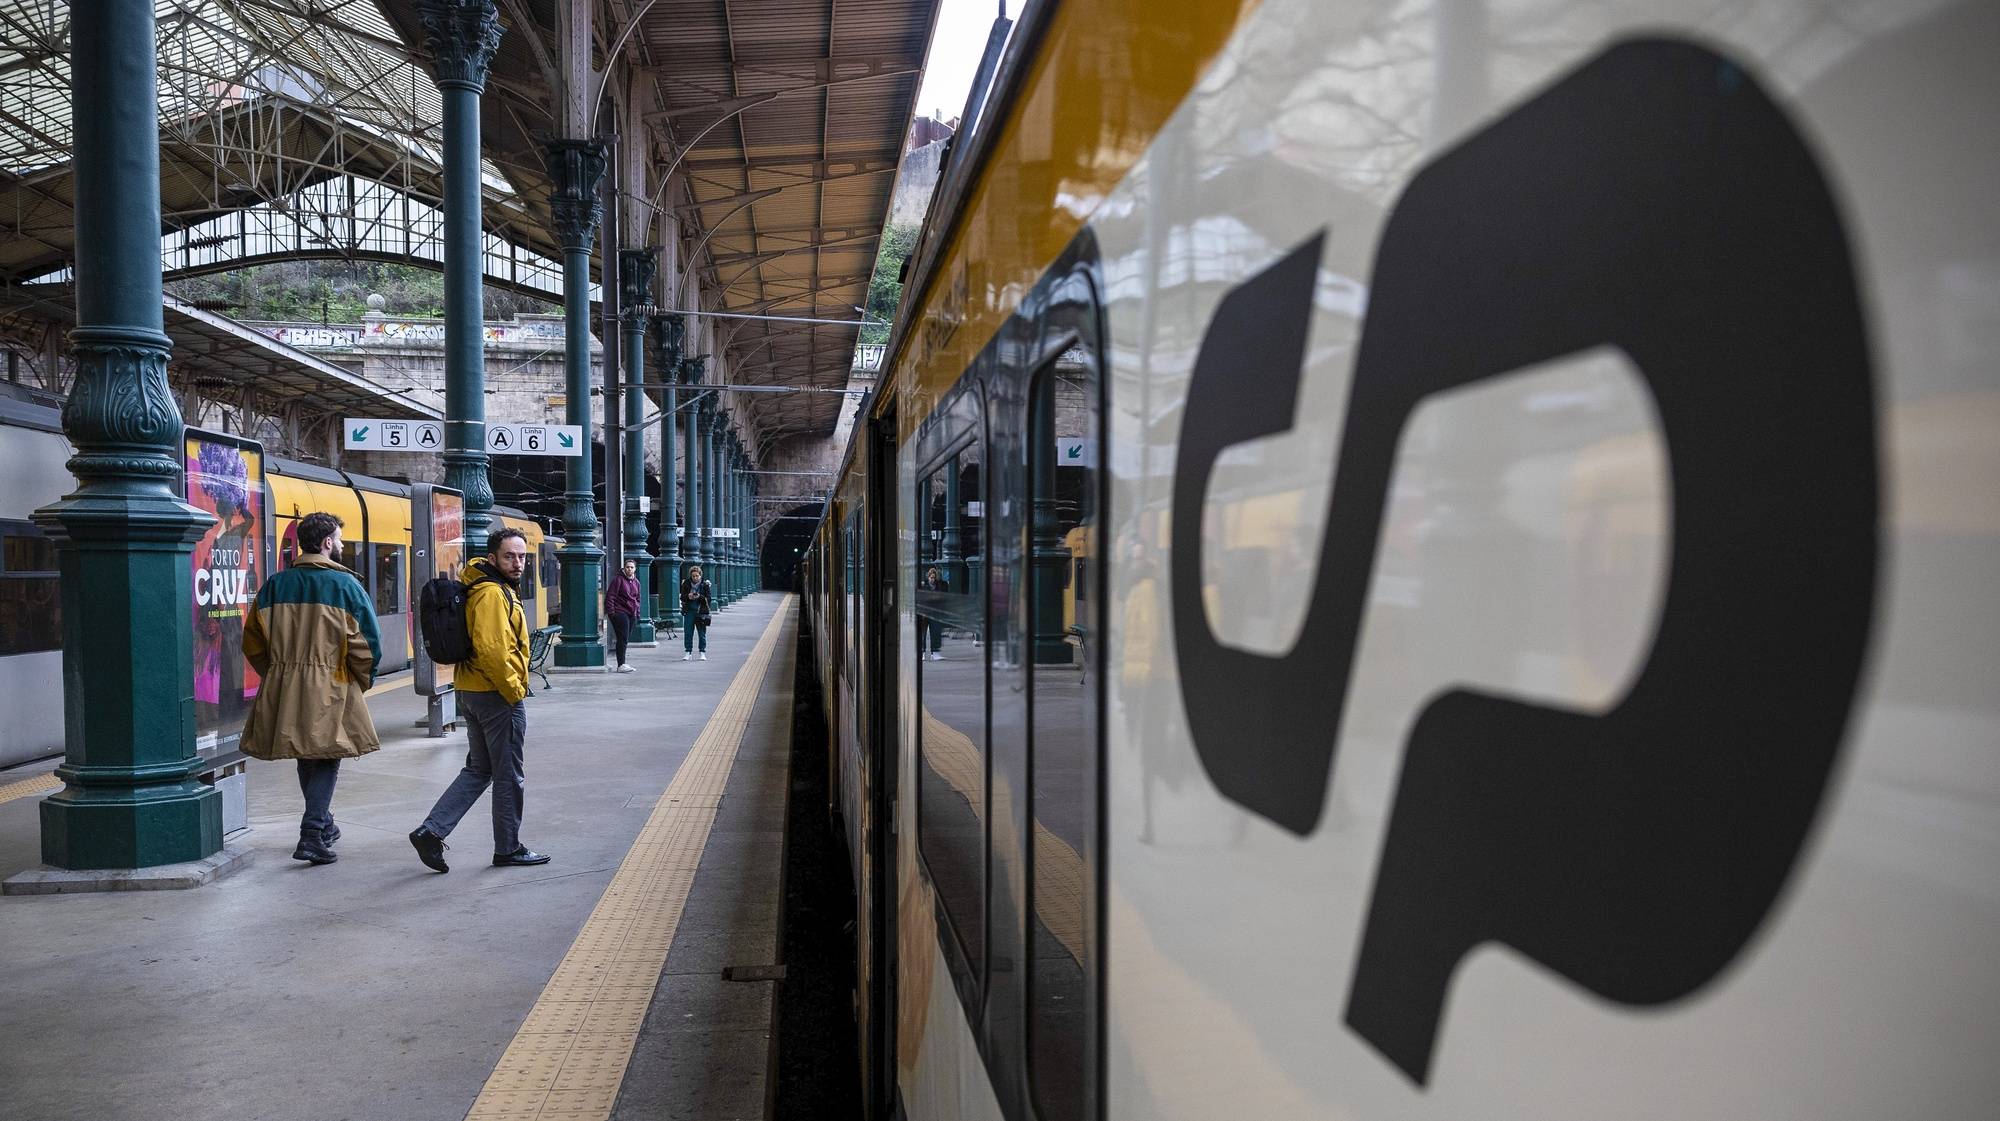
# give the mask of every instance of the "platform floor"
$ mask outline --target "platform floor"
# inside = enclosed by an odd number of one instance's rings
[[[423,708],[407,687],[386,688],[371,699],[384,749],[343,765],[333,810],[343,832],[337,864],[317,868],[290,860],[301,803],[292,763],[251,763],[248,830],[231,840],[253,854],[243,871],[192,891],[0,897],[0,1116],[30,1121],[157,1118],[444,1121],[466,1118],[759,1118],[764,1116],[774,983],[723,978],[776,963],[796,618],[791,597],[762,592],[716,614],[708,662],[682,663],[679,641],[632,653],[633,675],[565,674],[530,701],[524,842],[553,856],[542,868],[493,868],[486,798],[454,833],[447,876],[423,868],[405,838],[463,762],[463,732],[432,741],[411,725]],[[0,802],[0,878],[39,863],[36,795]],[[38,778],[30,769],[0,775],[0,790]]]

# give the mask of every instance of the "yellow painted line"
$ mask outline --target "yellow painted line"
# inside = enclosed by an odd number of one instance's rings
[[[375,685],[366,691],[364,695],[370,697],[389,692],[412,687],[414,682],[414,674],[412,673],[400,679]]]
[[[18,799],[62,789],[64,782],[54,774],[50,773],[0,786],[0,805]]]
[[[1085,877],[1083,860],[1073,847],[1038,821],[1034,824],[1033,883],[1037,916],[1076,962],[1084,962],[1082,921]],[[923,750],[932,769],[952,787],[982,819],[986,810],[976,796],[983,770],[977,749],[964,734],[946,724],[925,708]]]
[[[467,1114],[469,1121],[602,1121],[610,1115],[642,1022],[662,970],[782,624],[790,615],[791,597],[786,597],[716,708],[594,909]]]

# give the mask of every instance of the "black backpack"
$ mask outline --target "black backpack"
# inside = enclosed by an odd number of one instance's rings
[[[471,660],[473,649],[466,613],[471,585],[443,574],[422,585],[419,597],[419,626],[425,649],[432,662],[443,665],[455,665]],[[472,584],[491,581],[492,577],[483,575]]]

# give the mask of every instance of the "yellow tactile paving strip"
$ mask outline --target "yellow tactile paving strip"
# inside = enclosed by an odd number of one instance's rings
[[[394,691],[411,688],[414,683],[414,674],[378,684],[365,691],[364,696],[371,697]]]
[[[55,774],[51,773],[17,781],[0,786],[0,805],[18,799],[61,789],[64,784]]]
[[[600,1121],[609,1116],[670,947],[760,687],[792,602],[785,598],[654,809],[606,891],[547,984],[468,1113],[467,1121]]]
[[[1083,959],[1082,900],[1085,878],[1082,858],[1071,845],[1037,821],[1034,828],[1033,879],[1036,911],[1055,939],[1080,963]],[[967,736],[938,719],[925,708],[923,750],[932,769],[966,799],[976,815],[984,816],[985,810],[976,796],[983,768],[978,752]]]

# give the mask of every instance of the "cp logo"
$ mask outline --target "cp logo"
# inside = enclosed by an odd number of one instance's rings
[[[1782,887],[1818,809],[1843,738],[1868,642],[1879,548],[1875,416],[1867,340],[1843,227],[1815,159],[1781,112],[1733,62],[1686,42],[1647,40],[1618,45],[1420,172],[1392,211],[1379,248],[1310,607],[1296,647],[1276,658],[1222,646],[1209,631],[1200,594],[1202,501],[1217,456],[1231,445],[1292,428],[1320,248],[1316,237],[1223,299],[1194,366],[1173,499],[1173,626],[1189,726],[1205,769],[1224,796],[1300,836],[1315,829],[1328,785],[1398,439],[1411,413],[1427,396],[1596,346],[1618,346],[1645,377],[1665,433],[1673,501],[1669,580],[1655,642],[1630,692],[1599,716],[1455,688],[1430,700],[1411,730],[1347,1004],[1346,1022],[1414,1080],[1426,1081],[1448,984],[1458,960],[1481,942],[1502,942],[1603,998],[1640,1006],[1678,999],[1713,979],[1745,945]]]

